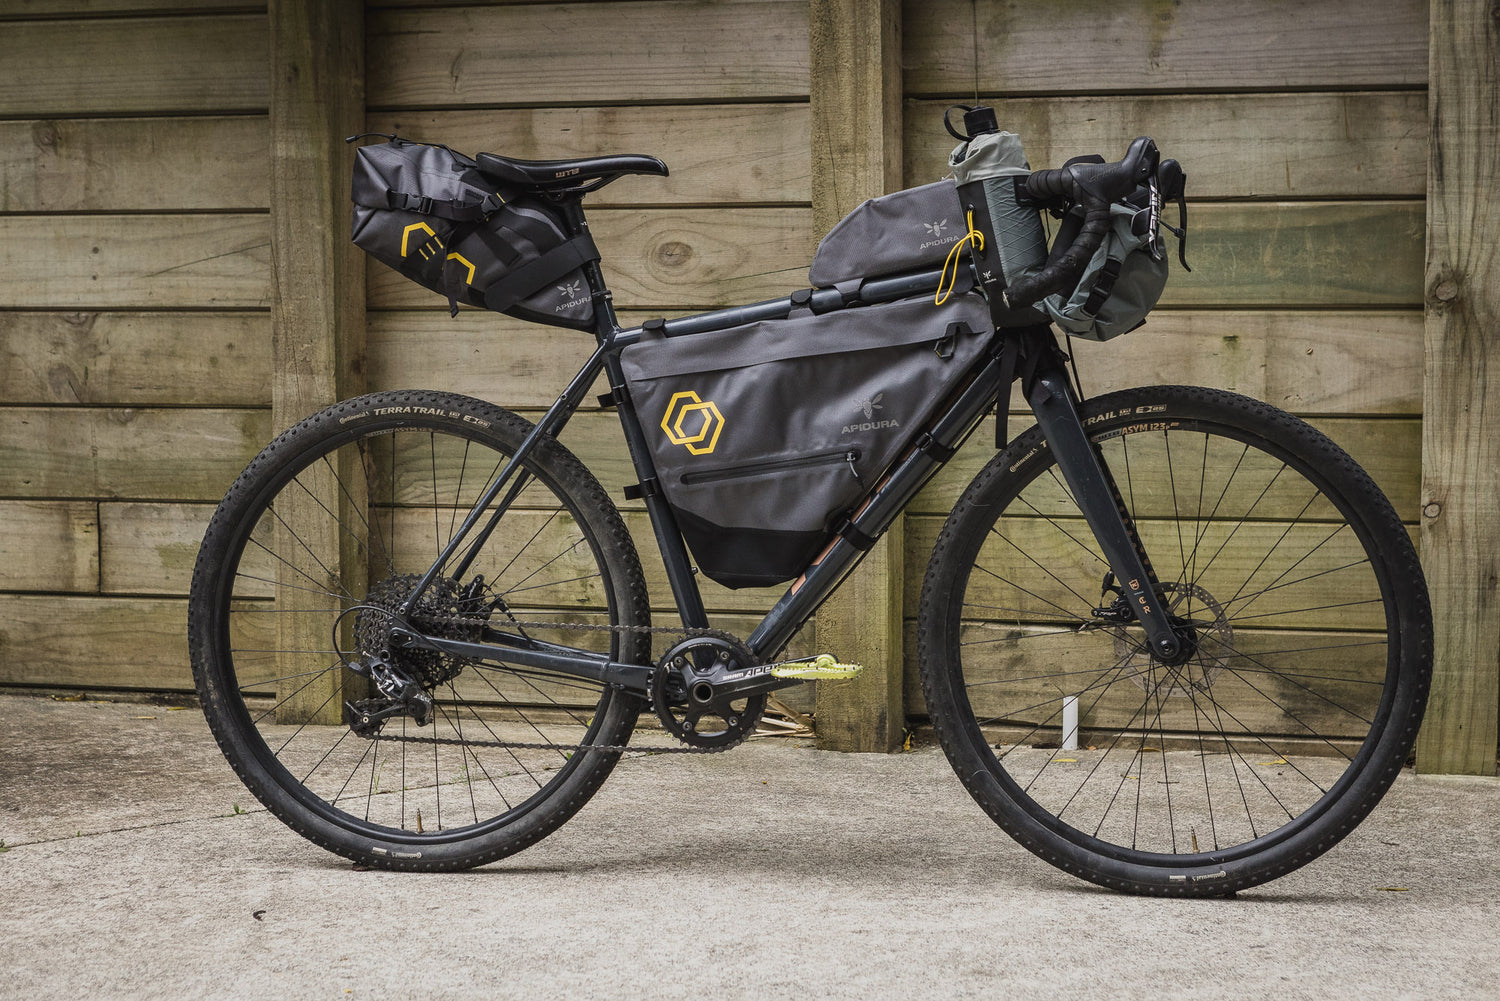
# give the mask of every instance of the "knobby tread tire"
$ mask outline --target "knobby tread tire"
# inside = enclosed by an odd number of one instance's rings
[[[1333,847],[1370,813],[1409,759],[1426,704],[1432,671],[1432,619],[1422,570],[1406,530],[1387,498],[1364,470],[1320,432],[1299,419],[1265,403],[1228,392],[1194,387],[1165,386],[1126,390],[1084,403],[1079,409],[1092,437],[1118,425],[1099,415],[1165,404],[1168,416],[1190,416],[1223,421],[1277,443],[1323,468],[1363,517],[1386,563],[1392,592],[1385,606],[1396,605],[1400,651],[1399,677],[1385,686],[1391,709],[1383,731],[1372,737],[1375,749],[1344,795],[1326,807],[1305,829],[1248,856],[1192,869],[1171,864],[1143,865],[1103,856],[1040,822],[996,778],[1002,768],[969,709],[957,644],[954,603],[960,603],[978,545],[974,537],[995,523],[997,498],[1009,497],[1047,445],[1035,426],[1017,438],[974,478],[947,519],[934,546],[921,593],[918,628],[918,654],[922,683],[932,726],[961,783],[999,827],[1039,858],[1080,878],[1126,893],[1180,897],[1224,896],[1266,882],[1306,865]]]
[[[576,753],[562,770],[567,777],[542,800],[502,827],[479,836],[421,841],[419,858],[397,857],[412,852],[412,842],[346,823],[338,811],[309,808],[306,790],[288,787],[266,763],[266,746],[250,721],[221,642],[225,616],[222,574],[234,572],[226,563],[238,557],[243,518],[254,518],[267,491],[290,469],[334,443],[358,437],[376,423],[407,428],[451,426],[510,454],[534,425],[499,406],[455,394],[433,391],[390,391],[342,401],[308,417],[278,436],[242,471],[211,518],[194,570],[188,614],[189,650],[199,699],[218,745],[246,787],[272,814],[312,843],[368,867],[402,871],[439,872],[475,868],[523,850],[556,830],[587,802],[613,770],[621,752],[585,751]],[[616,604],[615,626],[650,626],[649,599],[636,548],[621,516],[599,482],[572,453],[552,439],[543,440],[527,462],[530,469],[541,472],[565,494],[577,518],[593,538],[608,572]],[[625,692],[605,690],[603,718],[592,743],[614,747],[628,742],[644,702]],[[379,408],[423,408],[447,414],[366,422],[351,428],[342,421]],[[619,658],[642,664],[650,658],[650,637],[640,632],[619,632]],[[481,433],[464,416],[489,424]]]

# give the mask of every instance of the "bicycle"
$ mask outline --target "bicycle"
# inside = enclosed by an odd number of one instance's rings
[[[998,405],[1001,427],[1016,378],[1037,422],[999,451],[964,490],[938,536],[921,590],[917,654],[930,724],[965,788],[1002,829],[1039,857],[1086,880],[1135,894],[1226,895],[1287,873],[1326,852],[1369,812],[1409,758],[1431,675],[1432,619],[1419,563],[1404,525],[1368,474],[1320,432],[1272,406],[1220,390],[1160,385],[1080,400],[1053,328],[1044,322],[980,332],[957,377],[876,475],[860,475],[858,450],[817,456],[818,468],[859,480],[858,499],[829,524],[791,587],[744,640],[710,626],[683,534],[695,519],[668,503],[648,431],[623,354],[634,345],[675,343],[755,322],[846,315],[897,302],[920,322],[947,275],[930,269],[621,329],[598,260],[584,264],[597,348],[536,424],[491,403],[432,390],[376,393],[336,404],[280,434],[236,480],[211,520],[195,570],[188,619],[194,675],[204,711],[223,752],[260,803],[302,836],[355,862],[394,870],[443,871],[478,866],[517,852],[557,829],[603,784],[648,709],[675,743],[648,751],[722,752],[751,735],[772,691],[814,677],[848,674],[831,656],[776,660],[791,639],[916,494]],[[643,501],[682,625],[652,625],[644,573],[628,525],[597,479],[556,438],[602,375],[625,435]],[[481,153],[480,168],[554,207],[570,239],[587,235],[582,196],[627,173],[665,174],[649,156],[526,162]],[[1041,203],[1109,204],[1144,176],[1139,148],[1122,160],[1033,173],[1021,183]],[[684,456],[713,449],[728,419],[712,401],[679,392],[658,423]],[[1066,238],[1018,309],[1071,282],[1099,244],[1094,225]],[[739,560],[759,559],[756,545],[717,534]],[[720,477],[731,491],[765,472],[757,467]],[[880,396],[859,400],[873,427]]]

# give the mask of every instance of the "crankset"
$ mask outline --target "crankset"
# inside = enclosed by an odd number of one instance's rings
[[[754,732],[766,705],[765,683],[772,665],[757,665],[749,649],[728,634],[696,635],[673,646],[659,661],[651,678],[649,699],[664,729],[682,742],[695,747],[724,749],[738,744]]]

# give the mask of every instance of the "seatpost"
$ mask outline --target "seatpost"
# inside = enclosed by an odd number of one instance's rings
[[[612,295],[607,286],[598,260],[590,260],[583,265],[583,270],[591,292],[591,298],[594,308],[596,338],[601,345],[611,338],[618,330],[618,320],[612,305]],[[565,228],[570,238],[587,234],[589,230],[580,197],[563,200],[559,205]]]

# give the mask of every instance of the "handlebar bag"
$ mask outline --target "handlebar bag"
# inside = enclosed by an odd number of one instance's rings
[[[1149,210],[1150,190],[1143,185],[1123,201],[1111,204],[1111,230],[1087,265],[1076,288],[1069,294],[1056,293],[1037,303],[1059,327],[1072,336],[1102,342],[1140,327],[1160,298],[1168,278],[1168,263],[1163,240],[1158,232],[1153,253],[1149,233],[1137,217]],[[1058,233],[1057,244],[1063,248],[1082,221],[1082,208],[1072,208],[1073,226],[1066,218]]]
[[[930,295],[883,304],[852,307],[816,315],[804,309],[782,318],[674,338],[650,329],[620,354],[629,393],[646,434],[661,490],[702,573],[730,588],[772,585],[797,577],[831,541],[836,528],[937,415],[940,406],[971,370],[991,339],[988,309],[981,295],[958,293],[936,308]]]
[[[816,287],[858,285],[863,279],[942,266],[952,247],[967,233],[958,196],[952,180],[944,180],[867,200],[841,219],[820,242],[809,270],[809,282]]]
[[[531,321],[591,330],[595,311],[582,265],[599,257],[588,236],[571,240],[550,207],[520,193],[506,191],[478,170],[475,160],[440,145],[420,143],[392,137],[390,141],[357,149],[351,191],[354,204],[353,241],[369,254],[418,284],[448,296],[451,313],[456,315],[459,302],[487,308]]]

